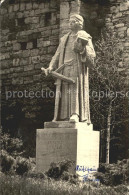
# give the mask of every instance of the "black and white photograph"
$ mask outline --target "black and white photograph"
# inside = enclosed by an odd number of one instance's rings
[[[0,190],[0,195],[129,195],[129,0],[0,0],[0,93],[0,122]]]

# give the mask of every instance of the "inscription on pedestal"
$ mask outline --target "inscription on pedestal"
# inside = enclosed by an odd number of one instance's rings
[[[77,130],[75,129],[66,129],[62,128],[58,129],[54,128],[51,128],[47,129],[41,129],[37,130],[36,155],[36,163],[37,171],[47,171],[49,168],[51,163],[54,162],[59,162],[63,160],[70,159],[68,160],[76,161],[77,145]]]

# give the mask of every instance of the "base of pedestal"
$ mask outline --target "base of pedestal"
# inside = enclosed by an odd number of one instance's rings
[[[43,172],[47,171],[50,167],[51,162],[60,162],[64,160],[68,160],[75,161],[76,164],[73,170],[79,174],[82,178],[85,175],[96,171],[99,165],[99,132],[97,131],[93,131],[92,128],[93,128],[92,124],[88,125],[84,122],[74,123],[59,121],[61,122],[55,122],[45,123],[45,128],[43,129],[38,129],[37,131],[36,144],[36,167],[38,172]]]

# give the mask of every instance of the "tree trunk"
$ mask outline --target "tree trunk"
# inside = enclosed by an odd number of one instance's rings
[[[109,105],[108,115],[107,122],[107,131],[106,144],[106,163],[109,164],[109,160],[110,148],[110,139],[111,125],[111,119],[112,105],[112,100]]]

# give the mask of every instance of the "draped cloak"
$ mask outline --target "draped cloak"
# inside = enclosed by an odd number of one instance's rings
[[[65,58],[65,54],[68,41],[71,34],[71,33],[72,32],[68,33],[62,37],[59,45],[56,52],[51,61],[49,67],[50,67],[54,70],[62,65],[66,63],[66,65],[63,70],[60,71],[60,73],[75,80],[75,84],[69,84],[59,79],[56,80],[56,95],[55,100],[54,121],[65,120],[69,120],[69,119],[72,114],[76,114],[79,116],[79,120],[81,121],[85,121],[91,124],[90,117],[89,95],[89,77],[88,79],[89,69],[94,65],[94,61],[95,53],[92,43],[92,39],[91,36],[87,33],[88,37],[89,35],[88,43],[85,48],[85,52],[83,54],[79,53],[73,52],[75,55],[73,61],[70,62],[70,64],[66,62]],[[76,71],[73,70],[75,69]]]

